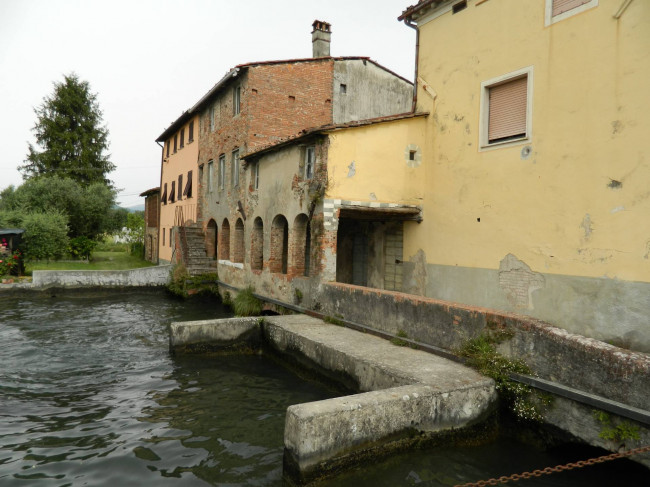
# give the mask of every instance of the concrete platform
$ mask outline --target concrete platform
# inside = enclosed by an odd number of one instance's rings
[[[175,323],[170,326],[170,347],[175,352],[233,347],[232,341],[240,339],[253,343],[258,340],[280,353],[329,372],[331,377],[339,377],[349,384],[354,384],[360,393],[327,400],[290,406],[287,411],[284,436],[285,452],[284,473],[300,484],[318,477],[333,464],[353,463],[364,452],[377,451],[416,433],[433,433],[466,428],[485,420],[494,410],[497,397],[493,381],[458,363],[420,351],[397,346],[383,339],[334,325],[303,315],[266,317],[262,320],[233,319]]]

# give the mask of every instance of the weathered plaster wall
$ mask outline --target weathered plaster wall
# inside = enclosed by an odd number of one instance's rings
[[[413,85],[404,79],[398,77],[368,60],[360,60],[335,60],[334,65],[333,96],[333,123],[341,123],[407,112],[411,111],[413,95]]]
[[[578,333],[626,342],[636,348],[648,350],[650,303],[650,228],[646,222],[650,209],[650,163],[642,145],[650,129],[647,84],[650,74],[650,3],[633,1],[618,21],[613,16],[616,5],[602,1],[597,7],[544,27],[544,2],[467,2],[469,7],[452,16],[451,11],[420,25],[419,74],[429,89],[418,88],[418,110],[430,110],[423,164],[426,168],[426,192],[422,225],[405,224],[405,260],[427,265],[413,265],[413,289],[434,297],[532,314]],[[532,66],[531,136],[519,144],[479,151],[481,82]],[[515,256],[519,264],[510,269],[509,255]]]

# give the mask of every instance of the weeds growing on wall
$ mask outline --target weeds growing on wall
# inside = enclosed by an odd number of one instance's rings
[[[623,420],[614,426],[611,416],[606,412],[599,410],[593,410],[593,416],[601,425],[601,430],[599,434],[600,438],[618,443],[624,442],[628,440],[640,440],[639,427]]]
[[[391,343],[397,346],[406,346],[410,344],[401,338],[408,338],[408,336],[406,332],[402,329],[401,329],[397,332],[396,336],[391,339]]]
[[[232,302],[233,310],[236,316],[246,317],[249,316],[257,316],[261,314],[262,308],[262,302],[254,296],[254,287],[249,286],[239,292]]]
[[[212,295],[219,296],[217,283],[218,277],[217,273],[207,273],[194,276],[190,276],[187,270],[183,264],[177,264],[172,268],[170,281],[166,289],[172,294],[179,297],[186,298],[192,295]]]
[[[550,404],[550,396],[538,393],[529,386],[510,379],[509,374],[514,373],[526,375],[531,375],[531,370],[523,361],[508,359],[497,352],[495,345],[500,339],[490,336],[482,335],[477,338],[468,341],[457,353],[468,360],[466,364],[474,368],[484,375],[494,379],[500,398],[504,401],[506,406],[518,420],[541,421],[543,417],[540,405],[544,406]]]

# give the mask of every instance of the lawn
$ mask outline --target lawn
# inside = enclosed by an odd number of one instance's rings
[[[80,261],[40,261],[28,262],[26,265],[27,274],[31,274],[31,271],[38,270],[124,270],[152,266],[157,264],[152,263],[131,255],[127,252],[105,251],[94,251],[90,262]]]

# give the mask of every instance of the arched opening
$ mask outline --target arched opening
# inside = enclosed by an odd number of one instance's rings
[[[292,253],[291,257],[292,261],[292,265],[291,274],[301,276],[308,275],[309,269],[309,262],[308,235],[309,221],[307,215],[303,214],[300,214],[295,218],[292,233]]]
[[[251,256],[250,258],[252,270],[263,270],[263,222],[261,217],[256,217],[253,223],[253,227],[251,239]]]
[[[218,232],[217,225],[214,219],[210,219],[207,225],[205,235],[205,244],[207,257],[212,258],[216,258],[218,255]]]
[[[235,225],[234,234],[234,243],[233,256],[232,261],[236,263],[244,263],[244,256],[245,252],[244,247],[244,225],[242,219],[238,218]]]
[[[220,231],[221,238],[219,248],[219,258],[223,260],[230,260],[230,226],[227,218],[223,220],[221,232]]]
[[[269,267],[271,272],[286,274],[288,265],[288,223],[286,219],[283,215],[277,215],[272,222],[271,234]]]

